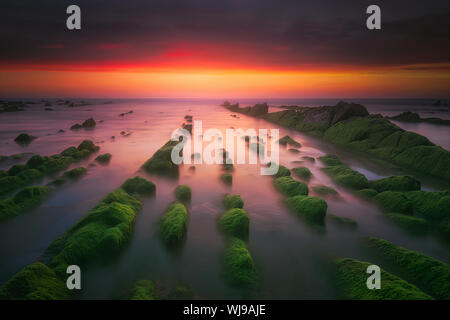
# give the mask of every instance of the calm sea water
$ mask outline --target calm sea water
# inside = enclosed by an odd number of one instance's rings
[[[224,248],[224,240],[216,227],[217,218],[225,211],[221,201],[225,193],[236,193],[241,195],[250,218],[249,247],[257,264],[262,280],[262,288],[258,298],[289,299],[327,299],[336,297],[327,269],[328,262],[334,257],[348,257],[368,259],[361,243],[364,236],[374,236],[383,238],[450,263],[449,247],[431,236],[416,237],[395,226],[372,204],[361,200],[333,183],[320,169],[321,163],[302,163],[314,173],[308,186],[327,185],[336,189],[341,197],[328,199],[328,213],[355,219],[358,223],[357,230],[351,231],[327,222],[326,232],[318,232],[285,208],[282,196],[274,189],[271,176],[260,176],[258,165],[235,165],[232,187],[224,186],[220,180],[221,168],[217,165],[196,165],[195,173],[182,164],[178,180],[168,180],[138,172],[139,167],[169,139],[171,132],[183,122],[184,115],[189,114],[196,120],[202,120],[204,129],[217,128],[223,131],[232,126],[236,128],[277,128],[274,124],[242,115],[237,119],[230,117],[230,112],[219,106],[220,100],[117,100],[112,104],[97,104],[73,108],[54,105],[54,111],[44,111],[43,104],[33,105],[23,112],[0,114],[0,155],[27,152],[49,155],[60,152],[68,146],[79,144],[83,139],[91,139],[101,147],[101,153],[111,152],[112,158],[110,165],[90,167],[87,175],[80,180],[57,189],[43,205],[10,221],[0,224],[0,284],[5,281],[24,266],[34,261],[55,238],[79,220],[94,205],[128,178],[138,174],[152,180],[157,186],[156,196],[145,200],[142,212],[138,215],[132,241],[120,257],[107,265],[93,266],[83,272],[83,299],[120,298],[135,280],[146,278],[156,280],[160,287],[169,288],[180,283],[189,285],[198,299],[241,298],[241,293],[227,286],[221,275],[220,259]],[[397,169],[387,168],[358,155],[351,154],[328,143],[288,129],[280,128],[280,136],[287,134],[303,144],[298,155],[281,148],[280,163],[290,168],[300,165],[293,162],[304,156],[318,157],[328,153],[336,154],[351,167],[361,171],[371,179],[402,173]],[[173,191],[177,184],[189,184],[194,192],[189,208],[189,223],[186,243],[176,255],[161,244],[157,234],[157,222],[173,199]],[[434,126],[427,129],[417,125],[416,130],[436,142],[442,138],[442,145],[448,149],[448,129]],[[91,117],[104,121],[93,130],[70,131],[70,126]],[[366,104],[370,112],[387,114],[400,112],[395,105]],[[39,137],[27,147],[18,146],[13,140],[22,131]],[[337,101],[302,101],[272,100],[271,104],[289,104],[312,105],[332,104]],[[424,189],[435,190],[448,187],[421,176]],[[13,162],[0,164],[1,170],[11,166]],[[118,114],[131,110],[135,112],[122,117]],[[248,100],[240,104],[244,105],[259,102]],[[424,105],[417,105],[416,110],[429,108]],[[92,158],[80,164],[86,166],[92,162]],[[132,134],[128,136],[120,135],[121,130]],[[446,111],[432,115],[443,117]],[[446,140],[441,136],[444,129]],[[57,133],[60,128],[65,133]]]

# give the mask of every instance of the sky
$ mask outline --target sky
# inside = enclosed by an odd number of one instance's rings
[[[343,97],[374,98],[450,98],[450,0],[408,1],[320,0],[310,1],[288,0],[157,0],[109,1],[67,0],[23,0],[0,4],[0,97],[81,97],[142,98],[161,97],[250,98],[254,97],[277,98],[339,98]],[[381,9],[382,29],[373,31],[366,29],[366,7],[376,3]],[[76,3],[81,9],[81,30],[71,31],[66,28],[66,7]]]

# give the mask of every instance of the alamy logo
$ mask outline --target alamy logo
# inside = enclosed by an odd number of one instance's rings
[[[366,272],[367,274],[371,274],[368,278],[366,282],[366,284],[367,288],[371,290],[376,289],[381,289],[381,271],[379,266],[375,265],[370,265],[369,267],[368,265]]]
[[[185,129],[177,129],[172,134],[171,141],[181,141],[173,149],[171,155],[172,162],[178,165],[182,163],[187,164],[199,164],[205,163],[208,164],[246,164],[246,149],[248,153],[249,164],[257,164],[258,162],[263,165],[260,170],[261,175],[273,175],[278,172],[279,164],[279,129],[270,129],[270,134],[268,129],[248,129],[244,131],[243,129],[226,129],[225,137],[219,129],[212,128],[203,131],[202,121],[194,121],[192,133]],[[203,148],[204,142],[209,144]]]

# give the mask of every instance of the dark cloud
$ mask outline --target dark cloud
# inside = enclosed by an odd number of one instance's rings
[[[23,0],[1,4],[0,37],[3,44],[0,53],[0,64],[26,64],[141,63],[163,62],[169,56],[164,54],[180,47],[184,50],[196,52],[191,56],[178,55],[179,59],[188,59],[192,64],[210,62],[223,62],[225,55],[230,64],[248,64],[258,67],[296,67],[316,65],[400,65],[450,62],[450,1],[375,1],[382,9],[382,31],[370,31],[365,28],[365,9],[372,1],[348,1],[318,0],[314,1],[238,0],[218,1],[198,0],[126,1],[121,0],[89,1],[44,0],[38,1]],[[75,3],[82,8],[82,30],[74,32],[65,29],[66,7]]]

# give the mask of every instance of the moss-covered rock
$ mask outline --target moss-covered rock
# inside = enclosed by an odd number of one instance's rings
[[[87,173],[87,169],[83,167],[78,167],[64,173],[62,178],[66,178],[74,180],[79,178]]]
[[[432,298],[413,285],[398,277],[382,269],[381,270],[381,289],[368,289],[366,284],[368,276],[366,272],[371,263],[356,260],[348,258],[338,259],[335,262],[337,269],[336,277],[337,281],[337,285],[343,298],[354,300],[427,300]]]
[[[450,218],[450,191],[437,192],[423,191],[412,191],[403,193],[408,200],[412,202],[412,206],[415,214],[421,215],[428,220],[433,221],[440,221],[447,218]]]
[[[66,156],[72,157],[76,155],[79,151],[76,147],[72,146],[67,148],[61,152],[61,155]]]
[[[228,173],[223,173],[220,178],[222,182],[224,182],[226,184],[231,185],[233,180],[232,174]]]
[[[386,216],[396,224],[413,234],[425,234],[429,232],[430,225],[426,219],[414,217],[399,213],[387,213]]]
[[[299,148],[300,146],[301,148],[301,144],[293,139],[289,136],[285,136],[278,140],[280,145],[286,146],[288,145]]]
[[[375,238],[367,238],[367,244],[371,250],[389,264],[393,266],[392,272],[413,284],[436,299],[450,299],[450,266],[440,261],[423,254],[419,252],[410,250],[396,245],[386,240]]]
[[[138,176],[136,176],[136,177],[128,179],[122,184],[121,188],[125,190],[128,193],[132,195],[150,195],[155,193],[156,189],[156,187],[154,183]]]
[[[291,170],[293,174],[294,175],[302,179],[303,180],[309,181],[312,175],[310,170],[306,167],[296,167]]]
[[[187,229],[187,222],[188,216],[187,211],[184,205],[180,203],[173,203],[169,208],[161,219],[160,222],[160,236],[163,242],[168,245],[172,246],[180,244],[185,238]]]
[[[376,192],[393,191],[413,191],[421,189],[421,183],[416,179],[410,176],[392,176],[390,177],[384,178],[376,180],[369,181],[369,188],[378,191]]]
[[[313,191],[317,194],[323,196],[337,196],[338,194],[338,192],[334,189],[330,187],[321,185],[317,186],[315,186],[313,187]]]
[[[283,176],[285,177],[281,177],[274,180],[274,184],[277,190],[284,194],[286,196],[290,197],[298,195],[308,195],[309,190],[306,184],[295,180],[292,177],[288,176]]]
[[[31,187],[26,187],[20,191],[15,195],[11,198],[6,198],[0,201],[0,222],[14,217],[29,210],[43,202],[48,196],[50,192],[50,188],[43,186],[35,186]]]
[[[356,221],[350,218],[342,217],[331,214],[326,215],[328,216],[329,220],[336,224],[352,229],[356,229],[358,224],[357,223]]]
[[[318,158],[325,164],[325,167],[321,169],[330,176],[339,184],[343,186],[348,188],[357,190],[364,189],[368,187],[369,183],[366,177],[362,174],[346,166],[341,162],[339,158],[333,155],[329,155]]]
[[[233,237],[244,239],[244,240],[248,238],[249,230],[249,218],[246,212],[242,209],[238,208],[234,208],[229,210],[220,216],[218,221],[218,225],[219,229],[227,235]]]
[[[301,158],[306,161],[313,163],[315,162],[315,158],[308,156],[302,156]]]
[[[10,176],[14,176],[25,170],[29,168],[27,165],[21,164],[15,164],[17,165],[13,165],[8,171],[8,173]]]
[[[96,161],[102,164],[108,164],[110,162],[112,155],[109,153],[104,153],[106,154],[102,154],[96,157],[95,161]]]
[[[0,194],[5,194],[10,192],[22,186],[23,186],[23,180],[17,176],[5,176],[7,177],[0,178]]]
[[[37,137],[24,133],[20,133],[14,140],[15,142],[21,145],[26,145],[30,144],[33,140],[37,138]]]
[[[291,174],[290,170],[287,168],[281,165],[280,164],[277,173],[272,176],[276,178],[287,176],[290,176]]]
[[[298,215],[308,221],[322,225],[324,221],[326,215],[327,207],[327,203],[322,199],[314,197],[304,196],[299,195],[299,196],[290,197],[286,199],[287,206]]]
[[[365,199],[369,200],[374,198],[378,193],[376,190],[370,189],[363,189],[356,191],[357,195],[364,199]]]
[[[259,278],[253,259],[244,241],[237,238],[232,238],[229,242],[224,254],[224,274],[230,285],[241,288],[248,289],[252,289],[258,286]]]
[[[176,141],[168,141],[164,146],[154,153],[154,154],[150,159],[146,161],[142,167],[146,172],[151,173],[169,176],[170,177],[177,177],[179,174],[179,169],[178,165],[174,164],[171,159],[171,155],[173,148],[180,142]]]
[[[232,194],[226,194],[224,198],[224,205],[226,209],[240,208],[242,209],[244,205],[244,203],[240,195]]]
[[[413,214],[413,205],[412,201],[407,198],[404,194],[400,192],[390,191],[386,191],[381,193],[380,193],[375,196],[375,201],[378,205],[383,211],[388,213],[393,212],[407,214]]]
[[[130,300],[156,300],[156,286],[153,281],[145,280],[140,280],[136,282],[131,290],[130,296]]]
[[[178,201],[185,202],[189,202],[191,199],[191,188],[187,185],[178,185],[174,191],[175,197]]]
[[[83,140],[78,147],[78,151],[87,150],[92,153],[97,152],[100,148],[94,144],[91,140]]]
[[[0,300],[61,300],[70,298],[69,291],[66,286],[65,282],[58,278],[55,272],[45,265],[39,262],[36,262],[25,267],[5,283],[0,289]]]

